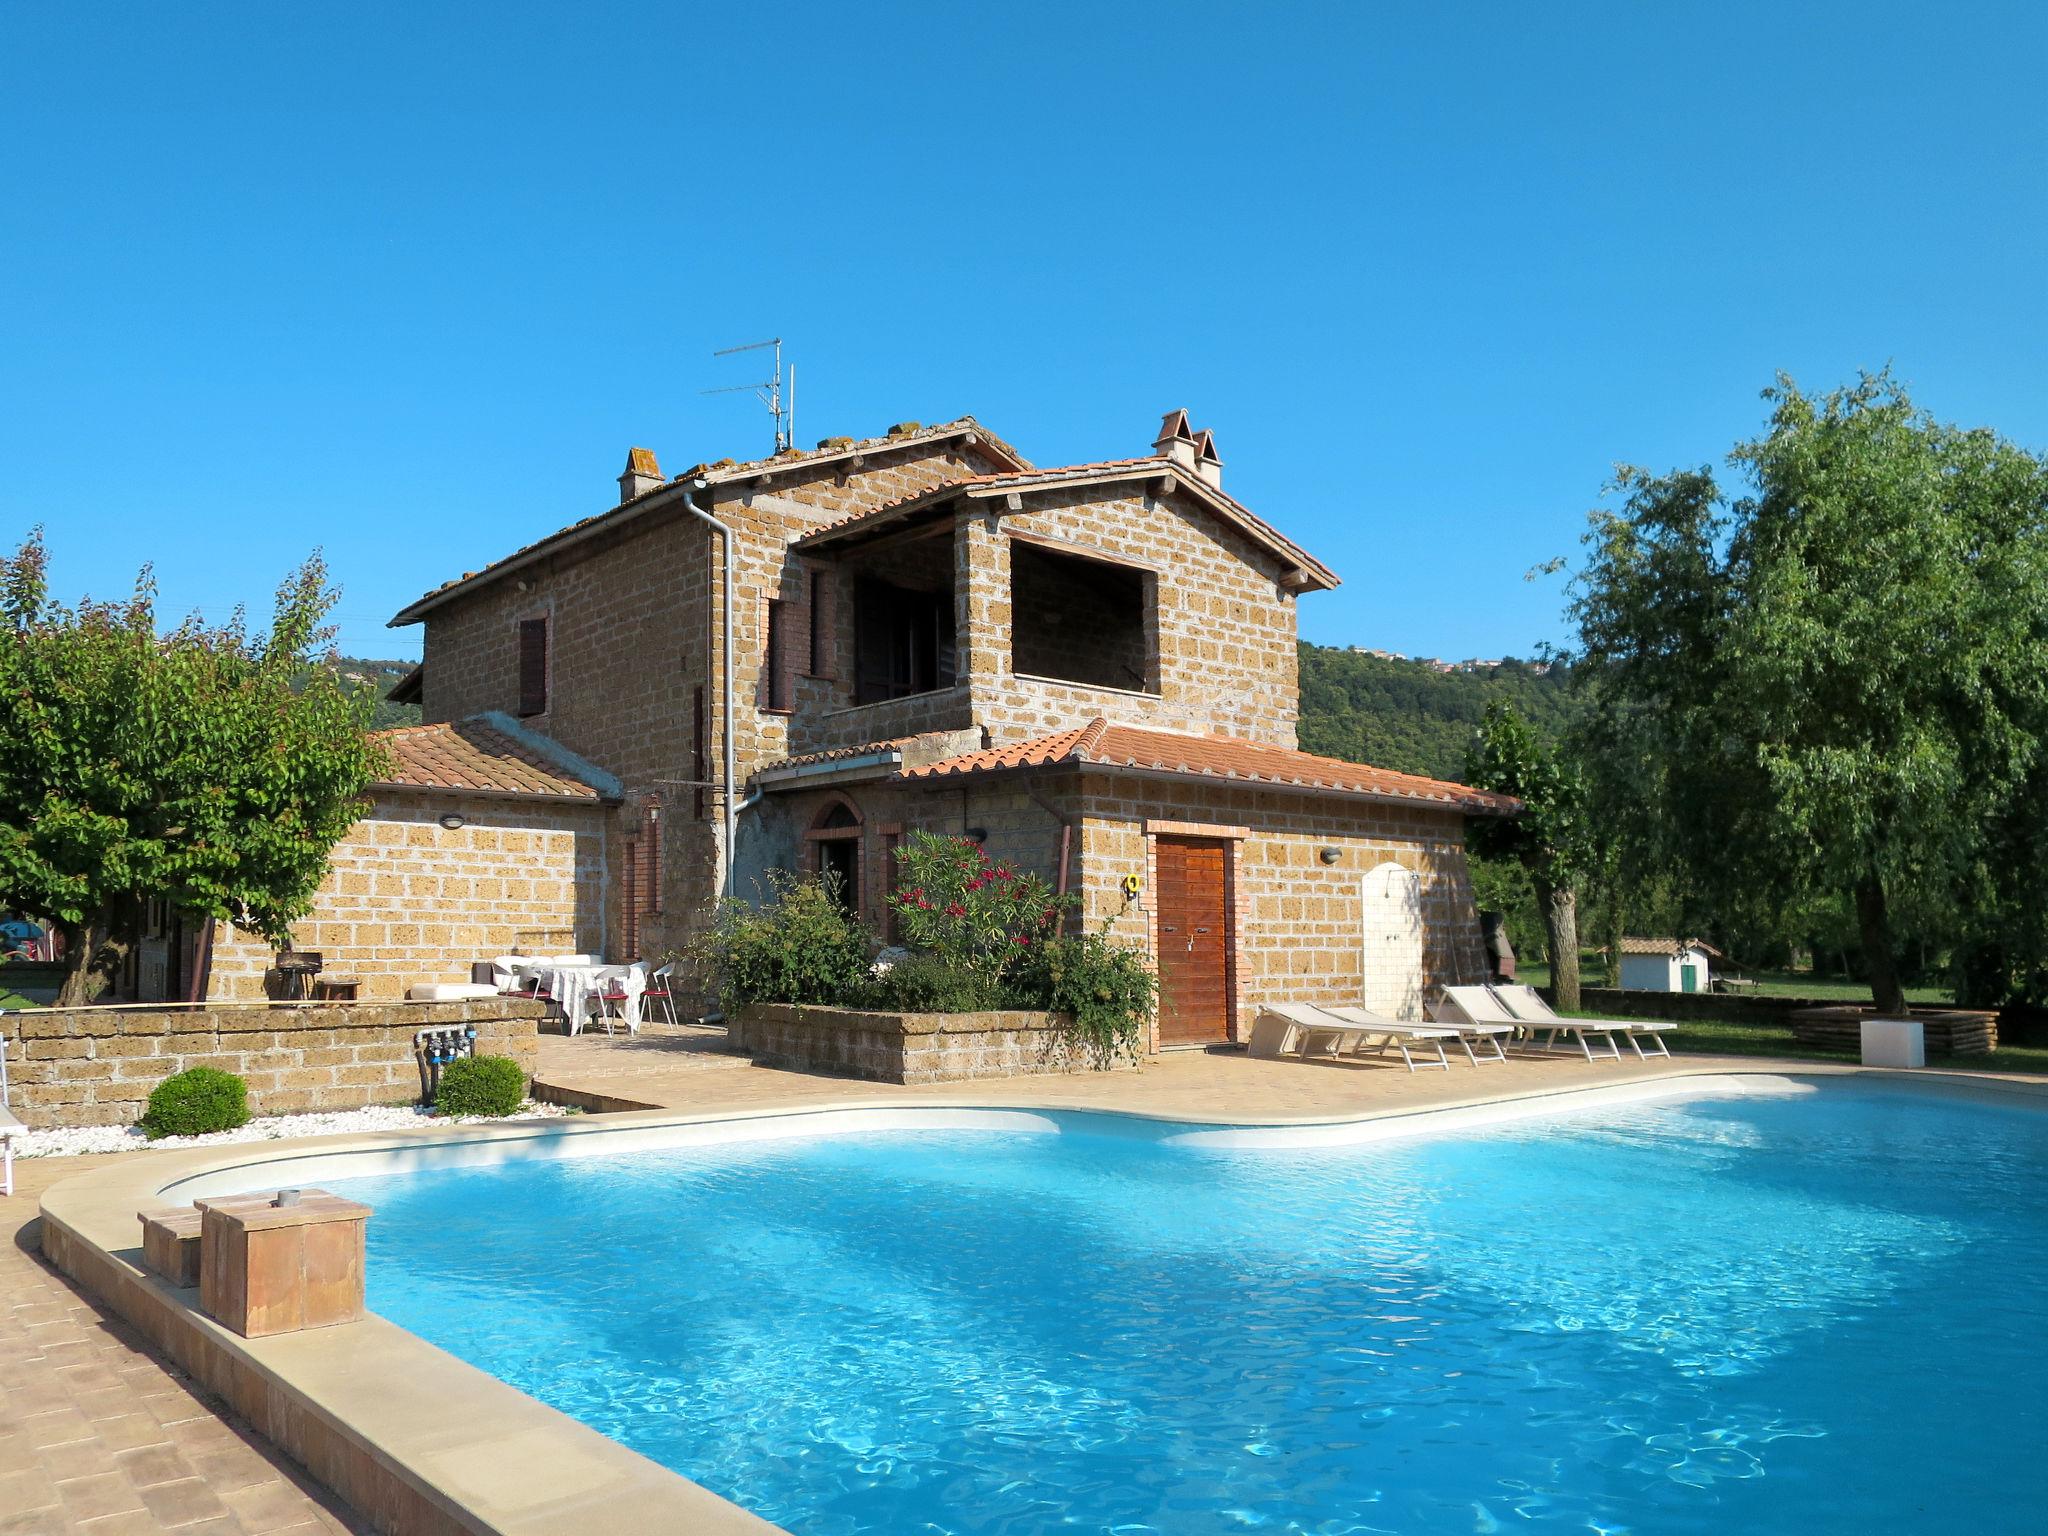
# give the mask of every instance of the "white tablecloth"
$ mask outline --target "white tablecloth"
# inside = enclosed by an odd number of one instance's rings
[[[566,1033],[574,1037],[588,1021],[590,1001],[616,983],[625,996],[621,1012],[630,1032],[636,1032],[640,1024],[641,998],[648,981],[645,966],[599,965],[564,967],[541,963],[520,967],[520,975],[535,977],[564,1013]]]

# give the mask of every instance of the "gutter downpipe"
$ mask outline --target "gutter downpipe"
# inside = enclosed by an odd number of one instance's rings
[[[734,679],[734,529],[695,502],[694,496],[708,488],[708,480],[692,480],[681,498],[681,506],[720,535],[723,548],[722,575],[723,633],[722,639],[723,781],[724,821],[722,838],[719,888],[723,897],[732,896],[738,813],[736,781],[737,765]]]

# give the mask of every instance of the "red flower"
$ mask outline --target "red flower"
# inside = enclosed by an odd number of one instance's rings
[[[949,903],[946,909],[947,915],[957,918],[965,916],[965,908],[959,902]]]
[[[1021,933],[1012,936],[1012,942],[1018,945],[1028,945],[1031,941],[1027,935]]]

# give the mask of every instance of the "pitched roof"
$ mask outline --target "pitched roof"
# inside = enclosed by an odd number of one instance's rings
[[[1623,937],[1620,941],[1620,950],[1624,954],[1677,956],[1681,951],[1696,949],[1715,958],[1721,958],[1721,951],[1702,940],[1690,939],[1682,941],[1672,938]]]
[[[902,771],[905,780],[927,780],[1019,769],[1069,765],[1178,774],[1245,783],[1281,786],[1360,796],[1383,801],[1431,803],[1479,814],[1512,815],[1521,808],[1516,799],[1451,782],[1430,779],[1231,737],[1197,735],[1118,724],[1099,717],[1083,726],[1032,740],[961,755]]]
[[[597,775],[578,772],[563,753],[550,754],[531,733],[520,733],[483,715],[460,721],[394,728],[373,734],[389,750],[393,769],[372,787],[434,789],[595,802],[616,797],[616,790]]]
[[[815,468],[835,461],[920,446],[963,436],[992,449],[994,456],[1025,468],[1030,464],[1007,443],[980,425],[971,415],[929,427],[906,423],[868,439],[835,438],[822,440],[814,450],[789,450],[760,460],[693,465],[674,478],[524,546],[503,557],[441,584],[417,599],[388,621],[392,628],[418,622],[431,610],[461,593],[473,590],[568,546],[601,533],[619,530],[636,517],[653,509],[654,502],[678,484],[700,481],[715,485],[752,477]]]
[[[948,500],[962,495],[978,497],[1078,483],[1097,483],[1170,476],[1184,490],[1298,573],[1301,585],[1330,589],[1341,583],[1335,573],[1218,487],[1165,456],[1152,456],[984,474],[946,483],[821,526],[794,542],[793,548],[808,551],[875,534],[943,506]]]

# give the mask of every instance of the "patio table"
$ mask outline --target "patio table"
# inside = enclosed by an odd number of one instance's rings
[[[566,1031],[572,1037],[580,1033],[586,1022],[589,1003],[614,981],[619,981],[626,996],[621,1012],[630,1032],[637,1032],[640,1021],[640,1002],[645,979],[634,967],[619,965],[591,965],[567,967],[551,967],[539,972],[545,988],[564,1013]]]

